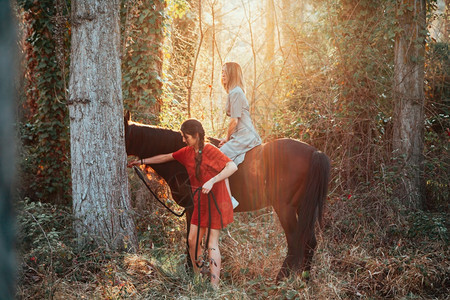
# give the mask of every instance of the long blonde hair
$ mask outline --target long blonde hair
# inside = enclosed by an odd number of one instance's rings
[[[223,65],[223,70],[224,68],[227,78],[227,82],[228,83],[224,84],[221,78],[221,81],[222,85],[228,94],[230,90],[231,90],[238,86],[245,92],[243,74],[242,70],[239,64],[235,62],[228,62]]]

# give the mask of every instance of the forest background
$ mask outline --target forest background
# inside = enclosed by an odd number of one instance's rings
[[[395,38],[402,31],[398,17],[412,9],[407,2],[360,0],[291,1],[287,0],[241,1],[138,0],[121,2],[122,90],[125,110],[130,110],[135,120],[178,130],[183,119],[194,117],[202,121],[209,136],[222,137],[228,121],[223,111],[226,95],[220,84],[221,65],[227,61],[238,61],[243,68],[252,117],[264,142],[283,136],[302,140],[325,152],[333,162],[325,225],[321,232],[310,281],[295,277],[278,284],[272,282],[286,252],[284,238],[276,216],[271,209],[240,215],[222,239],[224,262],[224,286],[218,294],[213,294],[200,283],[195,284],[183,267],[185,225],[156,206],[133,175],[129,174],[140,250],[133,254],[106,251],[97,244],[77,249],[72,224],[68,98],[71,22],[71,1],[30,1],[20,0],[13,5],[19,22],[19,40],[23,73],[19,80],[18,127],[21,142],[18,197],[18,238],[20,267],[17,294],[19,298],[57,298],[83,294],[88,298],[210,297],[247,298],[269,297],[280,298],[444,298],[449,292],[448,230],[449,168],[449,87],[448,10],[445,1],[427,1],[425,55],[413,59],[424,63],[423,169],[419,172],[423,182],[423,196],[418,206],[410,205],[398,190],[405,178],[403,157],[393,149],[396,112],[395,89]]]

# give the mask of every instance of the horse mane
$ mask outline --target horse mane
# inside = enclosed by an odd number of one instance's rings
[[[128,155],[136,155],[141,158],[148,157],[151,152],[151,156],[160,154],[164,154],[174,152],[187,145],[183,142],[181,132],[158,126],[145,124],[133,121],[129,119],[125,120],[130,134],[133,136],[128,139],[132,141],[131,143]],[[217,147],[221,140],[213,137],[206,137],[205,141]],[[152,140],[164,141],[164,143],[151,143]]]
[[[217,147],[219,146],[220,140],[216,138],[212,137],[208,137],[207,136],[206,141],[213,145]]]

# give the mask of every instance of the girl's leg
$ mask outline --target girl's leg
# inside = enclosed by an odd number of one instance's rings
[[[233,207],[233,209],[239,205],[238,201],[232,196],[228,178],[224,179],[229,195],[232,201]]]
[[[220,230],[216,229],[211,229],[210,238],[209,240],[208,251],[210,262],[211,283],[213,287],[218,287],[220,279],[221,261],[221,256],[219,248],[219,240]]]
[[[197,275],[200,271],[198,267],[197,264],[198,262],[200,264],[199,260],[196,264],[195,257],[195,251],[196,247],[197,235],[198,226],[193,224],[190,224],[190,230],[188,240],[189,248],[189,252],[191,260],[193,264],[194,271]],[[203,252],[202,250],[201,243],[203,237],[205,233],[206,228],[200,227],[200,229],[197,250],[198,248],[197,255],[197,259],[198,261],[201,257]]]

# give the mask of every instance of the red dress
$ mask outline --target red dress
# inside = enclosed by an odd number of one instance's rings
[[[193,147],[189,146],[183,148],[177,151],[172,154],[173,158],[183,164],[188,172],[193,194],[198,187],[202,187],[208,180],[220,173],[227,163],[231,160],[217,148],[210,144],[205,144],[202,154],[202,162],[200,168],[201,180],[198,180],[195,174],[195,151]],[[222,217],[224,227],[233,221],[233,209],[230,197],[224,180],[214,183],[212,190],[216,198]],[[200,206],[200,227],[208,227],[208,195],[201,192],[201,190],[194,196],[194,210],[191,223],[198,226],[198,193],[201,193]],[[221,229],[220,215],[211,196],[211,229]]]

